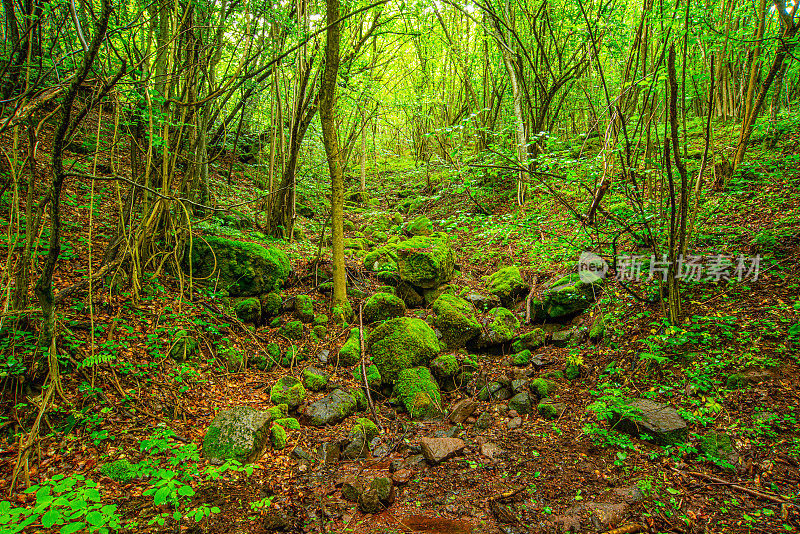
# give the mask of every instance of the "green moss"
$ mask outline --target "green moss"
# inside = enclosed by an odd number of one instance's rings
[[[747,385],[747,382],[743,375],[735,373],[728,376],[726,382],[726,389],[731,390],[742,388]]]
[[[441,414],[441,397],[437,385],[428,369],[424,367],[416,367],[400,371],[394,390],[413,420],[435,418]]]
[[[511,361],[512,365],[517,366],[527,366],[530,362],[532,355],[531,351],[526,349],[513,355]]]
[[[304,383],[307,388],[313,391],[320,391],[325,389],[329,380],[329,376],[327,374],[308,366],[303,372]]]
[[[376,365],[372,364],[366,370],[368,387],[373,390],[379,388],[382,383],[382,378]],[[358,366],[353,369],[352,374],[354,380],[363,385],[363,380],[361,366]]]
[[[278,404],[278,405],[271,407],[266,410],[268,414],[270,422],[272,421],[287,417],[289,409],[287,404]]]
[[[392,383],[396,380],[401,370],[421,365],[426,365],[440,353],[439,343],[433,330],[421,319],[415,318],[401,317],[384,322],[370,333],[367,342],[367,349],[372,355],[374,363],[385,381]]]
[[[454,377],[460,370],[459,364],[455,354],[447,353],[437,357],[431,362],[430,367],[435,376],[440,380]]]
[[[550,371],[542,374],[542,377],[548,379],[564,379],[564,372],[559,370],[554,370],[556,371]]]
[[[537,378],[530,383],[530,387],[531,391],[535,393],[539,398],[543,398],[550,397],[554,393],[557,388],[557,383],[541,378]]]
[[[540,402],[537,407],[538,413],[545,419],[551,420],[558,418],[560,414],[558,409],[559,408],[548,402]]]
[[[353,319],[354,315],[350,302],[346,300],[339,305],[332,307],[331,311],[332,319],[336,324],[342,325],[350,323]]]
[[[339,365],[346,367],[352,366],[358,363],[361,358],[360,340],[359,329],[357,328],[352,328],[349,337],[340,350],[339,355]]]
[[[130,481],[138,477],[139,469],[138,464],[132,464],[124,457],[113,462],[104,464],[100,468],[100,473],[109,478],[115,481],[125,483]]]
[[[536,328],[531,331],[520,336],[512,344],[511,349],[515,352],[520,352],[524,350],[535,350],[541,347],[545,344],[546,334],[541,328]]]
[[[379,431],[376,425],[370,420],[366,418],[358,418],[351,432],[351,436],[358,431],[364,435],[364,443],[367,444],[379,435]]]
[[[192,356],[198,351],[199,345],[198,341],[185,330],[179,330],[175,336],[175,341],[170,350],[170,357],[177,361],[181,362],[185,361]]]
[[[289,417],[278,419],[273,423],[281,426],[285,429],[294,430],[299,430],[301,427],[299,422],[296,418]]]
[[[287,433],[285,429],[281,425],[275,424],[270,428],[270,440],[272,444],[274,449],[281,450],[285,448],[287,444]]]
[[[295,316],[303,322],[308,323],[314,321],[314,301],[309,295],[298,295],[295,299]]]
[[[581,373],[581,369],[580,365],[573,362],[567,362],[564,371],[564,376],[569,380],[573,380],[578,378]]]
[[[527,292],[528,288],[523,279],[520,271],[517,266],[510,266],[501,269],[483,279],[487,282],[489,292],[500,298],[502,303],[507,306],[515,301],[515,299],[521,296]]]
[[[384,286],[379,286],[377,289],[377,293],[386,293],[394,295],[396,294],[396,290],[394,287],[386,285],[382,285]]]
[[[247,298],[240,301],[236,304],[234,310],[237,317],[243,322],[259,324],[261,315],[261,304],[258,298],[250,297],[252,298]]]
[[[430,235],[433,231],[433,226],[430,220],[425,215],[419,215],[407,224],[405,229],[407,233],[413,236]]]
[[[252,296],[262,294],[277,288],[287,279],[291,271],[291,265],[288,258],[284,252],[275,248],[266,248],[257,244],[232,240],[220,237],[211,236],[196,240],[192,243],[191,268],[193,276],[199,279],[214,276],[218,278],[218,288],[228,291],[231,296]]]
[[[290,409],[294,409],[298,407],[305,398],[306,392],[301,382],[296,378],[289,376],[285,376],[278,380],[271,390],[270,398],[274,404],[287,404]]]
[[[319,340],[321,340],[325,338],[327,334],[327,327],[324,325],[318,324],[313,327],[312,332],[317,338]]]
[[[327,315],[325,314],[316,314],[314,318],[314,324],[319,326],[320,325],[325,325],[328,323],[329,319]]]
[[[279,331],[279,334],[291,340],[298,340],[302,339],[303,335],[303,325],[301,321],[290,321],[283,326]]]
[[[281,326],[283,322],[281,317],[277,316],[270,321],[270,327],[272,328],[276,328]]]
[[[605,335],[606,329],[605,321],[606,317],[604,314],[600,313],[595,319],[592,324],[589,333],[589,339],[594,342],[598,342],[602,340]]]
[[[520,322],[514,313],[507,309],[502,307],[496,307],[487,312],[486,318],[489,322],[487,329],[488,333],[486,337],[489,344],[500,344],[505,343],[513,339],[520,327]]]
[[[466,301],[456,296],[446,293],[442,293],[433,304],[432,309],[436,313],[435,324],[441,332],[446,343],[449,348],[461,348],[470,340],[480,333],[481,327],[475,316],[474,308]]]
[[[406,306],[403,300],[391,293],[376,293],[368,299],[363,308],[363,315],[364,321],[368,323],[387,320],[398,317],[404,316],[406,311]]]
[[[549,318],[558,318],[579,313],[587,309],[596,298],[596,294],[602,284],[602,278],[592,284],[582,281],[578,273],[573,273],[562,278],[551,284],[550,288],[543,293],[543,309]]]
[[[722,432],[708,431],[701,439],[700,446],[703,453],[710,458],[717,459],[727,459],[734,450],[730,436]]]
[[[454,254],[445,235],[439,235],[435,237],[417,236],[400,243],[396,245],[397,261],[397,270],[401,279],[421,288],[434,288],[448,282],[452,277],[455,263]]]

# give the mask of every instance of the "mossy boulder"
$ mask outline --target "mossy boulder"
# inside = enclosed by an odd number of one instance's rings
[[[273,385],[270,395],[271,401],[275,404],[285,404],[291,409],[295,409],[302,403],[306,396],[306,391],[301,382],[296,378],[289,376],[284,376]]]
[[[496,307],[488,311],[481,320],[483,326],[478,337],[474,340],[475,344],[478,348],[483,348],[498,345],[509,342],[516,336],[520,326],[520,322],[514,313],[507,309],[502,307]]]
[[[269,292],[279,287],[288,278],[291,271],[291,265],[286,254],[277,248],[268,248],[252,243],[211,236],[195,240],[192,245],[190,271],[193,277],[198,280],[214,277],[218,279],[217,287],[228,292],[231,297],[254,296]]]
[[[370,420],[366,418],[358,418],[356,423],[351,430],[349,437],[349,442],[342,453],[345,458],[352,459],[367,456],[369,449],[369,443],[378,436],[379,431],[376,425]]]
[[[566,407],[565,403],[555,403],[548,399],[543,399],[537,406],[537,411],[544,419],[551,420],[557,419],[563,412]]]
[[[260,322],[262,312],[260,300],[254,297],[250,297],[237,302],[234,308],[236,316],[243,322],[257,324]]]
[[[518,299],[527,294],[529,288],[523,279],[520,270],[517,266],[511,266],[500,269],[484,278],[487,284],[489,292],[499,298],[504,306],[510,306]]]
[[[347,367],[357,364],[361,358],[360,339],[359,328],[352,328],[349,337],[339,351],[339,365]]]
[[[444,340],[449,348],[454,349],[463,347],[469,341],[480,333],[482,327],[476,318],[474,308],[466,301],[456,296],[444,293],[433,303],[432,309],[436,313],[435,325],[442,333]]]
[[[458,360],[455,354],[449,353],[439,355],[431,361],[430,368],[436,378],[440,382],[454,377],[458,374],[460,367]]]
[[[537,378],[530,383],[530,387],[531,391],[535,393],[539,398],[551,397],[557,388],[557,384],[555,382],[541,378]]]
[[[261,297],[261,312],[267,320],[280,314],[283,309],[283,300],[280,293],[273,291],[272,293],[268,293]]]
[[[267,411],[261,411],[248,407],[238,407],[220,412],[209,425],[203,443],[203,456],[215,463],[220,463],[226,460],[233,459],[243,463],[251,463],[257,460],[261,455],[269,438],[269,425],[273,418],[273,414]]]
[[[370,389],[375,390],[381,386],[383,380],[376,365],[373,364],[366,368],[367,382]],[[352,374],[354,380],[363,386],[364,380],[362,374],[362,370],[361,366],[358,366],[353,369]]]
[[[533,351],[545,345],[546,336],[545,332],[540,328],[536,328],[531,331],[519,336],[518,338],[514,340],[511,347],[513,352],[520,352],[526,350]]]
[[[139,476],[139,469],[138,464],[131,464],[129,460],[125,458],[122,458],[112,462],[104,464],[100,467],[100,473],[105,476],[117,482],[126,483],[131,481]]]
[[[433,225],[426,215],[419,215],[411,221],[406,224],[405,231],[412,236],[429,236],[433,231]]]
[[[450,281],[453,275],[455,262],[453,251],[448,243],[449,239],[444,235],[435,236],[417,236],[400,243],[396,245],[397,263],[397,269],[400,279],[420,288],[432,288],[437,287]]]
[[[372,354],[373,360],[384,380],[393,384],[402,370],[422,365],[426,365],[440,353],[440,347],[435,333],[425,321],[417,318],[400,317],[385,322],[373,330],[370,334],[367,341],[367,350]]]
[[[582,281],[578,272],[563,277],[553,283],[543,292],[541,302],[544,313],[550,318],[559,318],[580,313],[589,308],[595,300],[602,284],[602,278],[591,283]]]
[[[270,440],[274,449],[278,450],[282,450],[286,447],[288,438],[287,433],[285,428],[279,424],[273,424],[270,430]]]
[[[181,330],[176,333],[174,341],[170,349],[170,356],[174,361],[183,362],[196,354],[199,348],[199,342],[185,330]]]
[[[298,295],[295,299],[295,305],[294,316],[304,323],[309,323],[313,321],[315,316],[314,313],[314,301],[309,295]]]
[[[725,433],[711,430],[704,435],[700,441],[700,449],[707,457],[717,461],[722,461],[732,465],[735,462],[738,456],[734,447],[730,435]]]
[[[303,335],[303,325],[301,321],[290,321],[281,327],[278,333],[283,336],[290,340],[298,340],[302,339]]]
[[[296,418],[290,417],[285,417],[275,420],[273,424],[279,425],[288,430],[299,430],[301,427],[299,422]]]
[[[365,322],[372,322],[383,321],[404,316],[406,311],[406,304],[401,298],[389,293],[377,293],[368,299],[363,309],[363,317]]]
[[[532,355],[530,350],[526,349],[517,353],[512,356],[511,361],[512,365],[521,367],[526,366],[530,363]]]
[[[307,367],[303,372],[303,381],[306,388],[312,391],[321,391],[326,387],[330,378],[328,374],[313,367]]]
[[[402,370],[399,374],[394,389],[396,394],[413,420],[421,420],[434,418],[440,416],[442,412],[441,396],[436,382],[427,367],[416,367]]]
[[[342,389],[337,389],[328,395],[314,402],[306,409],[305,413],[309,420],[310,424],[319,427],[331,424],[337,424],[355,412],[358,405],[356,397],[349,391]]]

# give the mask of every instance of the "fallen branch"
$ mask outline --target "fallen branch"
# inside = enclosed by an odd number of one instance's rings
[[[755,497],[777,503],[778,504],[784,504],[797,507],[795,503],[783,498],[739,485],[739,484],[732,483],[716,477],[697,472],[688,471],[684,472],[674,468],[669,468],[676,472],[683,475],[688,475],[718,484],[725,485]]]
[[[629,524],[605,532],[602,534],[633,534],[641,532],[644,532],[648,529],[644,526],[639,524]]]

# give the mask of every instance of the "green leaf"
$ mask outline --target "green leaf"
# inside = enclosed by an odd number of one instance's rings
[[[60,523],[62,518],[62,515],[60,511],[51,509],[46,513],[42,516],[41,520],[42,524],[45,528],[50,528],[54,525]]]
[[[154,499],[154,504],[157,506],[162,504],[166,501],[170,494],[170,489],[167,487],[162,487],[155,492]]]
[[[192,496],[196,493],[195,492],[190,486],[186,485],[182,486],[178,489],[178,494],[182,496]]]
[[[78,522],[74,523],[71,523],[64,526],[60,529],[60,534],[71,534],[79,531],[85,528],[86,524],[82,522]]]
[[[104,516],[100,512],[94,511],[86,514],[86,520],[92,525],[96,527],[102,526],[106,521]]]
[[[94,502],[100,502],[101,498],[101,496],[98,490],[93,488],[91,488],[86,491],[86,495],[88,499]]]

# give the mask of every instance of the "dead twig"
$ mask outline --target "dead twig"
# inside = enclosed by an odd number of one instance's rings
[[[742,492],[755,497],[777,503],[778,504],[798,507],[796,504],[780,497],[742,486],[738,484],[732,483],[716,477],[697,472],[689,471],[681,471],[674,468],[669,468],[682,475],[687,475],[720,485],[725,485]]]
[[[366,364],[364,343],[363,322],[363,303],[359,302],[359,329],[360,357],[361,361],[360,363],[362,378],[370,410],[374,421],[381,431],[384,431],[381,424],[377,417],[369,386],[366,369]]]

